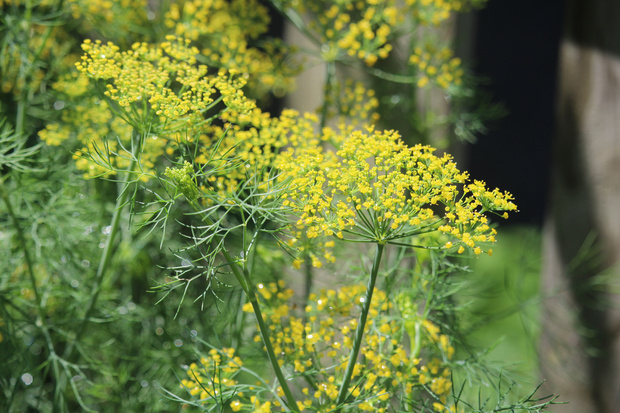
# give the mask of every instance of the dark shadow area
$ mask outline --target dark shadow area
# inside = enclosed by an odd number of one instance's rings
[[[478,12],[473,55],[474,69],[476,73],[489,79],[486,89],[497,101],[503,103],[509,114],[496,122],[486,135],[480,137],[478,143],[469,147],[469,170],[473,178],[484,179],[490,187],[505,188],[514,194],[521,213],[513,215],[507,224],[542,224],[548,189],[554,117],[558,48],[563,18],[564,0],[551,0],[543,2],[528,0],[488,1],[487,6]]]

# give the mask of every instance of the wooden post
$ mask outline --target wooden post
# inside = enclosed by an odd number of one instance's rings
[[[613,289],[620,285],[620,4],[617,0],[568,0],[565,31],[560,47],[558,98],[550,206],[545,225],[543,291],[547,298],[543,302],[543,318],[540,351],[542,378],[547,380],[546,389],[561,396],[569,404],[552,408],[553,412],[608,413],[620,411],[620,289]]]

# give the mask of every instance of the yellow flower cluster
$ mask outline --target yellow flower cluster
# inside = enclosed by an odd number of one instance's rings
[[[200,154],[196,159],[197,164],[209,162],[212,169],[202,187],[203,192],[218,193],[224,196],[236,192],[242,183],[252,179],[260,186],[266,183],[283,148],[320,147],[321,137],[316,135],[315,126],[318,121],[316,115],[312,114],[301,115],[295,110],[284,110],[279,117],[272,117],[256,108],[249,113],[240,113],[232,109],[220,115],[224,125],[220,126],[214,124],[206,126],[201,137],[203,144]]]
[[[515,210],[511,195],[498,190],[488,191],[480,181],[467,185],[468,175],[459,171],[449,155],[435,156],[433,147],[418,145],[411,147],[404,144],[396,131],[379,132],[370,127],[366,132],[354,131],[339,144],[336,153],[315,147],[297,151],[290,150],[281,157],[279,166],[292,180],[289,199],[284,205],[290,206],[298,217],[297,225],[305,227],[308,238],[336,235],[340,238],[383,243],[399,243],[405,238],[436,230],[451,236],[460,253],[467,245],[477,253],[482,252],[481,243],[494,241],[494,231],[489,227],[485,212],[502,210],[506,211]],[[450,248],[454,245],[450,243],[444,246]]]
[[[62,6],[68,10],[72,17],[80,22],[84,31],[96,31],[107,37],[116,37],[120,32],[128,35],[135,32],[137,27],[143,27],[147,26],[149,19],[148,0],[66,0]]]
[[[208,67],[196,64],[197,48],[189,46],[189,40],[168,36],[167,41],[155,46],[144,43],[135,43],[129,51],[120,52],[119,47],[109,42],[105,44],[98,40],[93,43],[87,39],[82,46],[85,52],[81,62],[76,64],[77,69],[91,78],[105,80],[105,95],[123,109],[130,124],[136,128],[143,130],[148,128],[156,133],[180,129],[184,130],[192,124],[201,122],[203,113],[213,104],[216,84],[225,85],[228,79],[223,71],[216,77],[208,75]],[[233,87],[235,94],[238,89]],[[173,88],[178,84],[179,88]]]
[[[247,39],[254,39],[267,31],[270,20],[267,9],[256,0],[235,0],[231,1],[221,0],[211,0],[203,1],[187,0],[172,3],[165,15],[165,25],[175,31],[177,35],[196,40],[203,35],[219,35],[223,41],[236,42],[230,44],[230,48],[234,50],[240,48],[244,52]]]
[[[486,212],[505,211],[500,215],[504,218],[508,218],[508,211],[516,210],[516,205],[511,202],[513,196],[508,192],[503,193],[497,188],[491,191],[487,189],[484,182],[477,180],[465,186],[463,195],[454,205],[445,205],[445,215],[446,223],[437,229],[459,241],[458,253],[464,252],[465,246],[471,248],[476,255],[482,253],[482,248],[477,244],[486,242],[495,243],[495,229],[489,227],[488,218],[483,214]],[[451,249],[454,245],[452,241],[448,241],[444,247]],[[487,251],[491,255],[491,250]]]
[[[436,26],[450,17],[451,13],[463,11],[470,7],[472,4],[478,4],[482,3],[481,1],[455,0],[406,0],[406,4],[413,7],[413,16],[418,23],[422,25],[431,25]]]
[[[435,84],[446,91],[452,84],[458,86],[462,84],[462,79],[464,72],[461,66],[461,62],[459,58],[453,56],[452,50],[446,47],[439,49],[431,45],[427,45],[424,49],[421,47],[416,47],[408,62],[419,70],[419,75],[417,83],[417,87],[424,87],[430,82]]]
[[[191,378],[182,380],[181,385],[187,389],[193,397],[197,397],[201,400],[206,402],[219,400],[228,393],[228,398],[232,393],[230,390],[238,383],[234,378],[243,365],[242,359],[235,355],[235,350],[231,348],[224,348],[219,351],[214,349],[210,350],[207,357],[202,357],[199,364],[193,363],[188,367],[187,374]]]
[[[367,66],[373,66],[378,60],[387,58],[392,50],[392,42],[397,35],[407,32],[418,26],[435,26],[450,17],[451,13],[466,11],[471,5],[478,6],[485,0],[407,0],[403,2],[395,0],[331,0],[311,1],[289,0],[284,2],[284,6],[294,11],[300,16],[311,16],[307,19],[307,26],[318,35],[317,41],[322,45],[321,53],[323,60],[328,62],[350,58],[361,59]]]
[[[0,7],[7,6],[24,6],[28,4],[28,0],[0,0]],[[59,1],[60,0],[40,0],[37,5],[44,6],[49,6],[53,5]]]
[[[371,89],[367,89],[362,82],[354,82],[350,79],[347,79],[342,86],[340,83],[331,88],[330,93],[326,94],[326,98],[323,107],[329,108],[326,114],[328,119],[336,118],[341,122],[347,122],[369,124],[375,124],[379,119],[379,115],[376,111],[379,106],[379,102],[375,95],[375,91]]]
[[[69,97],[74,98],[87,94],[91,86],[89,77],[77,71],[71,71],[58,79],[52,86],[54,90],[63,94]]]
[[[246,98],[241,90],[246,81],[242,77],[234,76],[220,69],[216,75],[211,75],[207,67],[197,63],[198,49],[190,46],[188,40],[169,36],[166,41],[155,45],[136,43],[128,51],[121,51],[116,44],[86,40],[83,45],[85,54],[76,65],[80,73],[66,76],[54,84],[54,88],[66,96],[66,101],[60,102],[66,107],[61,116],[61,122],[48,124],[40,133],[42,140],[52,145],[58,145],[74,137],[84,146],[75,154],[79,168],[85,170],[87,176],[107,175],[128,165],[131,156],[124,148],[130,148],[131,127],[145,134],[140,160],[143,171],[142,179],[148,179],[157,161],[163,154],[172,155],[179,147],[187,142],[187,136],[210,133],[206,119],[209,109],[220,110],[214,106],[221,100],[239,123],[247,122],[257,110],[254,101]],[[89,77],[96,80],[104,91],[105,101],[90,96],[86,81]],[[87,153],[98,162],[93,163],[84,158]]]
[[[257,38],[267,33],[270,20],[267,9],[257,0],[210,0],[206,1],[196,0],[186,0],[172,3],[165,15],[164,22],[176,35],[199,42],[204,47],[201,51],[209,65],[241,73],[249,73],[249,87],[256,96],[260,96],[267,92],[271,92],[278,96],[282,96],[294,88],[294,79],[300,70],[299,65],[293,61],[290,55],[292,51],[280,41],[271,39],[261,39],[259,48]]]
[[[65,107],[62,111],[60,121],[48,123],[45,128],[39,131],[39,136],[42,141],[54,146],[76,142],[79,148],[73,155],[77,168],[83,171],[85,177],[105,176],[113,173],[113,169],[125,169],[129,164],[131,155],[118,142],[129,142],[131,135],[131,127],[122,120],[113,116],[106,102],[94,97],[72,99],[67,95],[67,100],[62,102]],[[146,142],[144,156],[142,160],[143,165],[148,168],[153,167],[156,159],[161,152],[162,141],[151,139]],[[76,86],[65,82],[55,84],[54,87],[59,89],[67,87],[70,92],[76,90]],[[100,163],[95,163],[84,157],[88,152],[99,159]],[[108,152],[114,156],[107,158],[102,152]]]
[[[449,18],[452,12],[461,10],[464,2],[461,0],[405,0],[408,5],[413,6],[417,6],[413,12],[413,16],[420,24],[437,26],[443,21]]]
[[[285,2],[287,6],[295,10],[301,15],[312,14],[308,26],[320,36],[319,41],[325,45],[322,51],[323,59],[327,61],[333,61],[348,56],[362,60],[366,65],[371,66],[375,64],[377,60],[386,58],[392,50],[392,46],[389,42],[390,36],[396,27],[401,24],[404,20],[396,1],[392,0],[384,1],[375,0],[355,1],[297,1],[292,0]]]
[[[54,146],[68,144],[72,145],[69,149],[78,148],[73,155],[77,168],[83,172],[85,177],[90,178],[114,174],[116,170],[127,169],[132,156],[128,151],[132,130],[131,126],[121,118],[113,116],[107,102],[96,97],[82,96],[71,97],[71,93],[79,93],[83,87],[78,83],[61,81],[54,84],[54,88],[66,95],[60,121],[48,123],[45,128],[39,131],[39,136],[42,141]],[[169,144],[168,140],[152,135],[143,141],[142,152],[140,159],[141,166],[145,173],[141,179],[146,180]]]
[[[437,228],[453,239],[444,246],[458,248],[458,253],[469,247],[477,253],[483,252],[479,244],[495,240],[483,212],[515,209],[508,194],[486,191],[483,184],[466,185],[467,174],[459,172],[449,156],[436,157],[430,147],[406,147],[395,131],[379,132],[371,128],[364,132],[345,127],[339,132],[326,127],[318,137],[315,130],[316,117],[287,110],[277,119],[261,111],[241,93],[244,77],[234,77],[221,70],[217,76],[209,76],[206,66],[197,64],[198,49],[189,46],[189,40],[172,37],[155,47],[136,42],[129,51],[122,52],[112,43],[86,41],[83,46],[86,54],[77,66],[82,73],[103,82],[108,100],[121,118],[113,118],[100,101],[79,108],[85,152],[93,153],[98,142],[91,137],[116,132],[125,142],[131,131],[113,123],[124,119],[135,128],[149,131],[143,169],[153,168],[157,157],[165,152],[171,155],[183,139],[182,132],[199,134],[200,147],[196,162],[208,165],[209,171],[198,185],[201,192],[227,195],[238,190],[243,183],[253,178],[260,186],[267,182],[274,166],[292,181],[289,201],[285,201],[299,217],[296,226],[306,228],[302,236],[296,231],[294,238],[301,239],[333,234],[378,242],[392,242]],[[370,92],[359,85],[346,89],[341,104],[349,114],[365,115],[376,105]],[[71,133],[66,129],[69,118],[63,127],[51,123],[40,135],[47,143],[56,144]],[[228,109],[219,115],[223,123],[218,125],[205,122],[205,112],[213,106],[218,92]],[[315,254],[309,255],[316,266],[323,260],[334,261],[329,251],[320,258]],[[338,146],[338,152],[323,150],[322,142],[329,140]],[[93,118],[91,130],[82,126],[89,118]],[[105,172],[90,165],[92,175]],[[363,94],[371,96],[369,103],[363,103]],[[119,163],[127,162],[129,156],[120,156]],[[443,215],[438,214],[441,204],[446,208]],[[117,147],[107,144],[114,154]]]
[[[259,284],[257,288],[265,304],[264,318],[272,333],[275,353],[280,355],[280,363],[291,371],[293,376],[292,384],[298,387],[302,398],[296,402],[300,411],[328,412],[335,409],[339,388],[353,343],[352,337],[357,325],[357,317],[364,299],[366,287],[360,285],[324,290],[317,294],[311,294],[302,319],[291,314],[293,291],[280,283]],[[360,350],[360,357],[354,368],[351,395],[354,399],[344,410],[384,412],[389,411],[394,394],[404,394],[403,403],[408,399],[430,396],[436,400],[438,412],[448,411],[451,388],[450,370],[447,365],[454,352],[446,335],[441,334],[438,327],[428,320],[423,321],[424,350],[420,356],[411,357],[403,343],[405,333],[401,324],[387,314],[395,310],[384,291],[376,290],[371,304],[365,337]],[[224,349],[223,353],[210,352],[214,359],[201,359],[202,366],[191,365],[188,371],[189,378],[182,385],[206,404],[216,404],[218,397],[226,401],[233,411],[281,411],[280,402],[259,385],[238,387],[233,375],[243,366],[230,350]],[[252,312],[251,304],[245,304],[244,311]],[[215,396],[211,390],[216,388],[221,392]],[[214,387],[214,377],[221,377]],[[257,335],[254,340],[261,343],[261,338]]]
[[[417,80],[417,86],[421,88],[433,84],[446,91],[453,85],[458,86],[462,84],[463,71],[460,59],[453,56],[452,50],[446,46],[440,49],[433,45],[427,44],[424,48],[420,47],[415,48],[409,59],[409,63],[418,69],[419,73]],[[426,26],[437,26],[448,19],[453,13],[464,12],[474,7],[482,7],[487,0],[405,0],[405,4],[411,8],[413,20],[417,25]]]
[[[322,268],[324,262],[329,263],[336,263],[336,258],[332,251],[335,245],[334,240],[328,239],[309,239],[301,226],[296,226],[291,233],[287,243],[289,247],[295,249],[298,255],[292,264],[295,269],[300,269],[306,258],[310,260],[311,265],[316,268]]]

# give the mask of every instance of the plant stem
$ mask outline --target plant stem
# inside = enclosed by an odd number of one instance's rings
[[[22,230],[19,224],[19,220],[16,216],[10,200],[4,186],[4,179],[0,179],[0,196],[6,205],[8,214],[10,216],[16,231],[17,238],[22,247],[24,254],[24,258],[26,263],[27,271],[37,304],[39,316],[41,318],[44,314],[43,310],[41,307],[41,295],[37,288],[35,275],[33,269],[33,262]]]
[[[221,252],[227,264],[230,268],[241,287],[249,299],[259,326],[259,330],[271,364],[277,379],[284,393],[289,409],[298,413],[300,412],[295,399],[286,380],[276,357],[270,337],[268,329],[264,321],[255,289],[250,276],[246,268],[242,267],[237,260],[233,258],[225,248],[221,248]],[[201,211],[199,204],[194,200],[187,199],[189,203],[197,212]],[[203,221],[209,225],[215,225],[209,216],[201,214]]]
[[[117,200],[110,227],[110,232],[96,272],[95,279],[82,321],[81,327],[76,331],[76,336],[64,353],[64,358],[70,357],[74,347],[73,343],[76,343],[84,332],[89,317],[96,305],[103,281],[108,268],[112,254],[114,242],[119,231],[121,216],[123,208],[126,204],[129,192],[129,187],[132,183],[131,176],[137,163],[137,157],[139,153],[141,137],[139,132],[135,128],[132,134],[132,157],[125,177],[122,183],[122,188]]]
[[[330,98],[334,84],[336,80],[336,63],[332,61],[325,62],[326,66],[326,76],[322,110],[320,114],[320,124],[319,126],[321,132],[326,125],[329,109],[328,102]]]
[[[267,351],[269,360],[272,366],[278,381],[284,393],[289,409],[295,412],[299,412],[295,399],[290,389],[278,362],[271,341],[268,329],[264,321],[256,293],[248,273],[245,269],[241,269],[238,263],[230,255],[226,249],[222,249],[222,254],[227,261],[236,278],[249,298],[251,304],[259,326],[259,330],[264,344]]]
[[[364,334],[365,327],[369,310],[371,306],[372,298],[380,264],[385,244],[378,242],[370,275],[368,282],[365,299],[362,305],[362,309],[355,334],[353,348],[352,348],[348,363],[338,396],[336,404],[342,406],[348,395],[348,391]],[[340,407],[335,411],[340,412]]]
[[[290,7],[286,7],[283,5],[281,0],[271,0],[270,2],[273,7],[283,16],[287,18],[291,24],[297,28],[304,36],[315,44],[321,47],[321,41],[316,37],[312,31],[308,29],[308,25],[304,22],[302,18],[295,10]]]
[[[306,255],[304,259],[305,284],[304,287],[304,298],[303,302],[304,306],[308,304],[308,302],[312,287],[313,283],[313,272],[312,261],[309,255]],[[304,313],[304,319],[306,316]]]

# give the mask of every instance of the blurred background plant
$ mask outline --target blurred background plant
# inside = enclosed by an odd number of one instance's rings
[[[536,383],[518,389],[519,378],[502,387],[509,376],[485,365],[464,331],[489,342],[474,320],[484,320],[477,289],[467,290],[478,304],[463,308],[463,285],[487,285],[464,273],[463,250],[481,253],[458,230],[452,242],[444,237],[457,227],[446,228],[443,236],[415,234],[420,245],[440,250],[406,250],[414,231],[398,237],[404,245],[387,247],[375,301],[366,300],[371,314],[365,341],[347,342],[364,307],[363,282],[372,263],[363,258],[365,252],[311,236],[299,226],[282,233],[279,226],[297,212],[286,199],[291,183],[273,168],[290,149],[315,156],[335,156],[331,149],[370,125],[403,130],[409,144],[430,143],[445,151],[457,139],[472,140],[483,129],[482,120],[498,115],[495,107],[476,106],[475,82],[451,47],[433,31],[455,13],[483,5],[484,1],[331,2],[271,1],[0,1],[0,140],[0,188],[3,205],[0,215],[0,292],[1,408],[6,411],[171,411],[192,406],[211,411],[272,411],[287,404],[294,410],[327,411],[347,405],[354,410],[417,411],[543,411],[548,401],[529,396]],[[297,74],[315,64],[324,68],[322,96],[314,114],[279,109],[279,100],[294,89]],[[315,45],[312,50],[290,45],[272,34],[272,18],[285,19]],[[420,99],[430,103],[429,90],[437,91],[454,103],[449,113],[416,112]],[[357,345],[362,357],[349,373],[331,367],[351,359],[350,348]],[[339,288],[319,289],[326,278],[314,266],[338,275]],[[272,344],[272,367],[254,339],[256,320],[266,349]],[[439,215],[430,198],[421,202],[425,220]],[[497,386],[484,403],[476,393],[481,385]],[[353,378],[352,387],[340,386],[338,372]],[[283,377],[295,376],[297,385],[287,390]],[[346,79],[354,68],[357,81]],[[437,140],[436,129],[448,129]],[[285,282],[299,292],[293,297]],[[342,346],[332,339],[341,334]],[[250,308],[258,318],[246,317]]]

